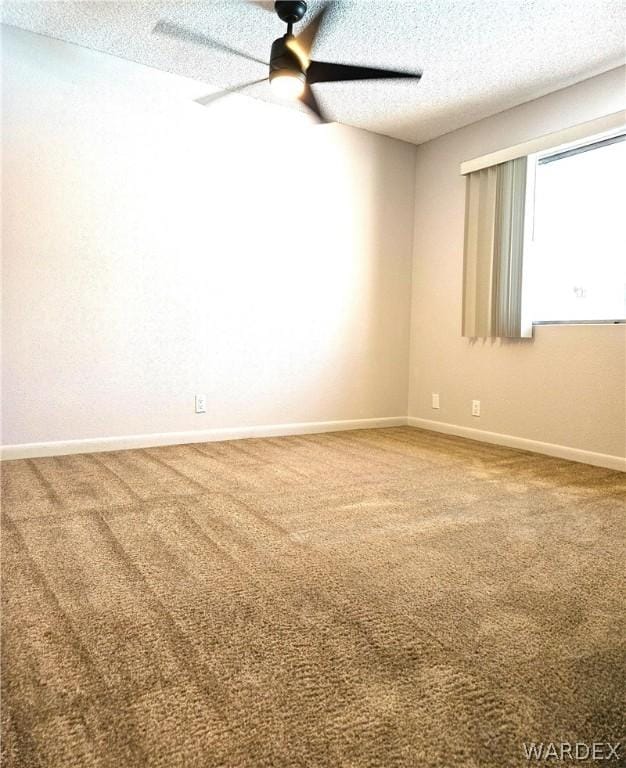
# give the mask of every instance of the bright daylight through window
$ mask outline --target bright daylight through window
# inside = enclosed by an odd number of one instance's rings
[[[626,217],[624,209],[626,169],[626,136],[622,135],[541,157],[537,160],[534,190],[534,217],[531,241],[524,255],[529,261],[527,296],[533,321],[613,321],[626,319]]]

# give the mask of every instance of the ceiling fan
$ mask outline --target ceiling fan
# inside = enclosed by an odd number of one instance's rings
[[[282,21],[287,24],[286,34],[272,42],[269,64],[269,76],[212,95],[199,101],[205,105],[229,93],[242,90],[259,83],[269,81],[274,92],[281,98],[299,99],[320,122],[330,122],[319,105],[311,86],[319,83],[385,79],[421,79],[421,73],[409,73],[368,67],[317,61],[309,56],[325,14],[330,4],[326,3],[319,12],[300,32],[296,38],[293,33],[293,26],[302,20],[307,10],[307,3],[303,0],[275,0],[274,9]],[[220,49],[266,65],[267,62],[225,45],[203,34],[199,34],[173,23],[161,21],[153,28],[155,32]]]

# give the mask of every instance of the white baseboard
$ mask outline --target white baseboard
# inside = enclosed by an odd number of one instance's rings
[[[367,419],[296,423],[215,429],[198,431],[159,433],[61,441],[0,446],[0,459],[7,460],[152,447],[168,445],[221,441],[248,438],[296,435],[360,429],[390,427],[407,425],[419,428],[528,451],[626,472],[626,458],[508,435],[414,417],[388,417]]]
[[[159,433],[62,441],[8,445],[0,447],[0,459],[6,460],[119,450],[181,444],[221,441],[257,437],[266,437],[307,434],[360,429],[402,426],[408,424],[405,416],[367,419],[278,424],[247,427],[223,428],[199,431]]]
[[[561,445],[544,442],[452,424],[414,417],[408,417],[406,424],[419,428],[462,437],[475,440],[542,454],[582,463],[618,470],[626,472],[626,458],[619,456],[594,452]]]

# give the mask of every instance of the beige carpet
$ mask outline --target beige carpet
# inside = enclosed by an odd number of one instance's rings
[[[624,741],[624,693],[626,689],[625,553],[626,477],[620,473],[407,428],[398,428],[14,461],[3,464],[2,673],[3,766],[13,767],[138,766],[225,768],[450,766],[498,767],[526,765],[523,742]]]

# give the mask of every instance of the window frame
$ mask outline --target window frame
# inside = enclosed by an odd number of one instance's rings
[[[533,262],[535,211],[535,196],[536,174],[538,165],[549,158],[562,159],[556,156],[561,155],[565,157],[582,152],[593,151],[592,147],[598,144],[603,146],[620,141],[626,141],[626,128],[622,126],[605,132],[529,154],[527,158],[527,179],[525,209],[523,273],[522,278],[522,312],[523,318],[531,326],[558,325],[615,325],[626,324],[626,317],[622,318],[587,320],[535,320],[531,317],[532,313],[531,293],[532,289],[530,275]]]

